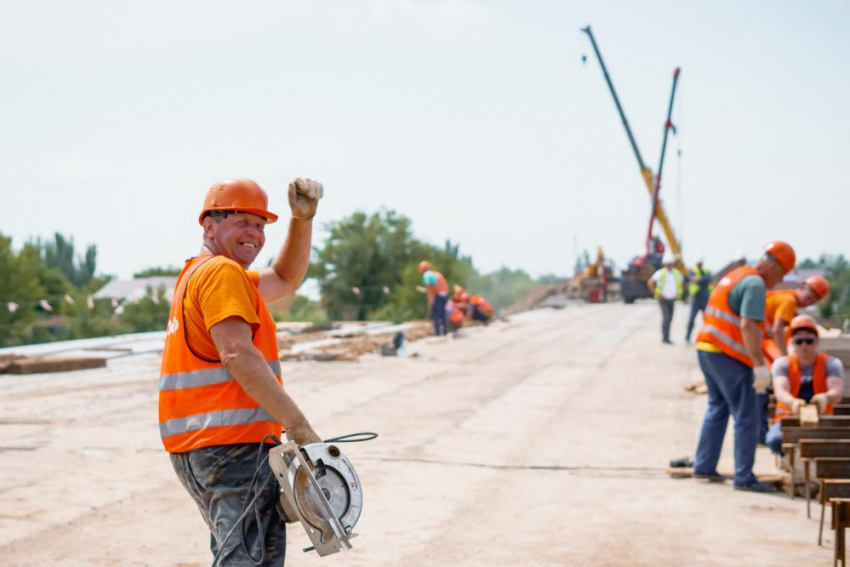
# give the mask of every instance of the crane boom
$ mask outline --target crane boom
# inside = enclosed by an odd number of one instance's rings
[[[602,69],[603,74],[626,132],[639,166],[641,175],[653,204],[654,216],[659,222],[663,229],[671,251],[675,257],[679,266],[683,267],[681,247],[673,232],[672,227],[661,202],[657,202],[656,186],[653,180],[652,171],[646,166],[638,147],[630,126],[623,109],[591,29],[589,25],[580,29],[589,37],[594,51]],[[673,96],[672,94],[668,111],[668,117],[672,104]],[[666,130],[665,128],[665,148],[666,146]],[[676,82],[674,80],[674,95]],[[663,167],[663,152],[661,163]],[[676,72],[675,79],[679,78]]]

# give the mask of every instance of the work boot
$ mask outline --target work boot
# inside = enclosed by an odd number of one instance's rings
[[[748,491],[752,492],[769,494],[778,492],[776,488],[770,485],[761,482],[757,480],[755,480],[747,484],[734,486],[735,490]]]

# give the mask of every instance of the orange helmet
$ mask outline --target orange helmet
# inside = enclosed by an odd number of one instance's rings
[[[829,283],[823,276],[815,275],[808,278],[803,282],[807,285],[814,291],[819,300],[824,298],[829,292]]]
[[[796,259],[795,251],[789,244],[783,241],[773,241],[766,245],[764,249],[766,252],[780,264],[786,273],[791,271],[794,267]]]
[[[425,272],[431,268],[430,262],[424,260],[419,263],[418,269],[421,274]]]
[[[809,315],[802,314],[795,317],[792,320],[790,324],[790,328],[792,335],[798,330],[803,329],[810,330],[817,335],[818,331],[817,324],[814,318]]]
[[[266,192],[255,182],[249,179],[234,179],[218,182],[212,186],[205,197],[203,210],[199,217],[199,223],[203,226],[203,219],[210,211],[235,211],[251,213],[266,219],[268,223],[274,223],[279,217],[268,211],[268,198]]]

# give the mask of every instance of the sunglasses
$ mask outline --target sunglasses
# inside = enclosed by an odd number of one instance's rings
[[[814,338],[794,338],[793,341],[795,345],[804,345],[802,344],[810,345],[814,344],[814,343],[816,339]]]

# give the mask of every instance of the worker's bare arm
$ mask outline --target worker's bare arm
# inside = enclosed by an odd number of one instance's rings
[[[790,393],[790,382],[787,376],[773,376],[773,384],[774,394],[778,402],[790,408],[796,398]]]
[[[320,182],[300,178],[289,184],[288,194],[292,217],[286,239],[270,268],[260,270],[259,291],[265,301],[269,303],[294,293],[301,284],[308,270],[311,248],[313,218],[317,210],[318,202],[322,197],[324,190]]]
[[[828,387],[827,395],[830,403],[833,404],[840,403],[844,395],[844,380],[842,377],[828,376],[827,381],[827,389]]]
[[[250,397],[256,401],[261,407],[288,430],[303,429],[307,419],[292,399],[279,384],[263,355],[253,344],[251,326],[240,317],[230,317],[211,327],[210,332],[217,348],[222,362]],[[313,432],[314,439],[304,439],[296,440],[301,444],[321,441]]]
[[[759,322],[749,318],[743,317],[741,324],[741,331],[746,349],[755,366],[763,366],[765,363],[761,349],[761,342],[763,334],[759,326]]]

